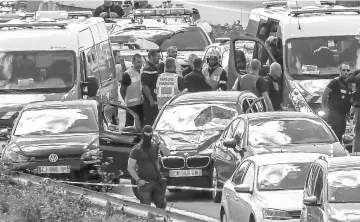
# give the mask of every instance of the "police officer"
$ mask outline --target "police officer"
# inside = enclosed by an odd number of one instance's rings
[[[155,91],[156,91],[156,85],[159,73],[157,67],[159,63],[160,57],[160,50],[150,49],[148,53],[148,61],[143,68],[141,75],[142,91],[144,99],[144,125],[153,125],[154,122],[159,112],[157,104],[157,99]]]
[[[274,110],[272,104],[272,103],[269,97],[267,84],[263,77],[259,76],[259,74],[261,66],[261,62],[257,59],[253,59],[250,63],[250,68],[249,73],[242,76],[239,76],[237,80],[235,82],[233,88],[233,90],[241,91],[245,91],[246,90],[251,92],[257,96],[258,97],[263,97],[267,111],[272,111]]]
[[[209,85],[214,89],[212,90],[219,90],[226,91],[227,89],[227,84],[226,86],[227,80],[227,74],[225,70],[221,67],[219,63],[220,61],[220,54],[217,50],[213,49],[212,50],[208,50],[210,51],[207,56],[207,67],[205,67],[202,71],[203,74],[207,80]]]
[[[190,92],[197,92],[208,91],[212,91],[212,87],[207,83],[207,81],[202,73],[201,73],[203,62],[201,58],[195,58],[193,62],[193,67],[194,65],[192,72],[191,72],[185,76],[184,80],[185,82],[185,86],[189,93]]]
[[[176,71],[177,75],[182,77],[182,71],[181,66],[177,60],[177,53],[178,51],[176,46],[169,46],[167,49],[167,58],[169,58],[170,57],[175,59]],[[163,73],[164,71],[164,66],[165,68],[164,62],[161,62],[158,67],[159,71],[159,73]]]
[[[332,80],[326,87],[322,96],[322,102],[323,110],[327,112],[327,120],[329,124],[332,128],[339,140],[342,141],[342,136],[344,135],[346,128],[346,114],[350,111],[351,107],[351,89],[347,82],[350,72],[350,67],[348,63],[342,63],[340,66],[340,76]]]
[[[120,93],[125,102],[125,105],[139,116],[141,123],[143,122],[143,97],[141,91],[140,70],[142,66],[142,58],[140,54],[135,54],[132,58],[132,62],[133,66],[125,72],[123,73],[120,91]],[[125,126],[133,126],[134,122],[133,116],[128,112],[126,112],[126,121]]]
[[[105,0],[104,3],[96,8],[93,15],[94,17],[113,18],[122,18],[124,14],[124,12],[121,6],[113,3],[111,0]]]
[[[176,67],[175,63],[176,63],[175,59],[171,57],[168,57],[165,61],[165,73],[159,75],[158,79],[157,80],[156,88],[157,102],[159,110],[160,110],[165,103],[174,96],[184,90],[185,86],[183,78],[178,76],[176,72]]]

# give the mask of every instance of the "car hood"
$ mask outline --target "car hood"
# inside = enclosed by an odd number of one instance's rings
[[[221,134],[221,130],[208,130],[206,131],[195,131],[173,132],[156,132],[162,140],[171,151],[184,151],[189,152],[187,151],[199,152],[204,151],[211,148],[209,146],[219,138]]]
[[[263,203],[266,207],[267,208],[283,210],[290,211],[301,210],[302,206],[303,190],[288,190],[284,191],[262,191],[258,193],[257,199]]]
[[[37,136],[31,136],[27,137],[23,136],[19,137],[15,137],[12,142],[16,144],[21,151],[23,155],[28,156],[34,157],[47,156],[53,153],[63,156],[79,155],[83,154],[92,141],[98,138],[98,133],[87,133],[85,134],[67,134],[59,135]]]
[[[53,94],[0,94],[0,126],[12,128],[13,124],[13,122],[16,118],[18,115],[20,110],[27,104],[33,102],[43,101],[60,100],[64,94],[65,93],[55,93]]]
[[[300,92],[301,92],[308,103],[321,103],[321,97],[327,85],[330,83],[331,79],[320,79],[316,80],[296,80],[295,82],[300,88]]]
[[[333,219],[340,217],[345,219],[340,221],[352,222],[356,222],[360,221],[360,203],[331,203],[329,208],[331,216],[335,218]]]
[[[311,144],[312,143],[306,144],[302,144],[278,146],[265,147],[265,146],[261,147],[253,148],[256,154],[259,154],[275,152],[302,152],[317,153],[324,154],[330,156],[346,156],[347,154],[344,148],[339,142],[334,142],[336,143],[327,144],[329,143],[325,143],[317,144],[319,143]]]

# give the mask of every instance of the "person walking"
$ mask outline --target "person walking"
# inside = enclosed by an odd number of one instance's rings
[[[251,92],[257,96],[258,97],[263,97],[264,99],[265,104],[266,108],[266,111],[274,111],[272,104],[272,103],[269,97],[267,84],[263,77],[259,76],[259,74],[261,66],[261,62],[257,59],[253,59],[250,63],[250,68],[249,73],[242,76],[239,76],[235,82],[233,87],[233,91],[244,91],[246,90]]]
[[[327,114],[327,121],[332,128],[339,140],[342,141],[342,137],[344,134],[346,129],[347,113],[349,113],[351,108],[351,88],[348,83],[348,79],[350,72],[350,67],[348,63],[342,63],[340,66],[340,76],[335,78],[328,84],[323,93],[322,98],[322,105],[323,109]]]
[[[193,64],[194,68],[193,68],[192,72],[191,72],[185,76],[185,87],[187,88],[188,92],[195,92],[208,91],[212,91],[212,87],[208,84],[204,76],[201,71],[202,70],[203,62],[201,58],[195,58],[193,62]]]
[[[111,0],[105,0],[104,3],[96,8],[93,14],[94,17],[113,18],[122,18],[124,14],[124,12],[121,6],[113,3]]]
[[[184,77],[191,72],[192,72],[194,67],[193,64],[194,59],[198,57],[194,54],[190,54],[188,58],[188,64],[189,66],[182,71],[182,76]]]
[[[116,75],[120,83],[122,79],[122,77],[124,72],[130,68],[131,66],[128,62],[123,59],[121,55],[120,50],[114,50],[113,53],[115,61],[115,67]]]
[[[138,188],[140,203],[144,204],[149,205],[153,202],[157,208],[165,209],[167,205],[166,200],[166,188],[167,184],[166,180],[162,176],[159,169],[159,153],[163,156],[168,156],[170,153],[169,149],[165,146],[161,144],[159,137],[153,135],[153,129],[150,125],[145,125],[142,131],[142,139],[140,143],[134,146],[130,154],[128,161],[128,171],[132,178],[136,181]]]
[[[143,97],[141,92],[142,90],[140,78],[140,70],[142,66],[142,58],[140,54],[135,54],[132,58],[132,62],[133,66],[125,72],[123,74],[121,83],[120,94],[124,101],[126,106],[133,111],[139,116],[141,124],[143,124]],[[134,122],[134,117],[128,112],[126,112],[126,121],[125,126],[133,126]]]
[[[220,52],[215,49],[211,49],[213,50],[208,50],[210,51],[207,56],[207,67],[205,67],[202,71],[202,72],[210,86],[211,86],[213,90],[217,90],[226,91],[227,89],[227,74],[225,70],[221,67],[219,63],[220,61]]]
[[[169,46],[167,49],[167,58],[169,58],[170,57],[175,59],[176,63],[176,72],[178,75],[178,76],[182,77],[182,71],[181,66],[177,60],[177,53],[178,51],[176,46]],[[160,74],[163,73],[164,73],[165,67],[165,66],[164,62],[160,62],[162,63],[159,63],[158,68]]]
[[[157,80],[156,87],[156,92],[158,108],[160,110],[164,104],[174,96],[178,94],[185,89],[184,82],[183,78],[178,76],[176,72],[176,67],[175,63],[176,63],[175,59],[171,57],[170,57],[165,60],[165,73],[160,74]]]
[[[280,111],[282,110],[281,106],[282,100],[282,68],[280,64],[275,62],[270,65],[270,74],[265,77],[264,78],[267,84],[268,92],[269,97],[273,106],[274,111]]]
[[[157,99],[155,91],[156,89],[156,85],[159,73],[157,67],[159,63],[160,57],[160,51],[155,49],[150,49],[148,53],[148,60],[146,64],[143,68],[141,75],[142,91],[144,99],[143,107],[144,109],[144,125],[150,125],[152,126],[159,112],[157,104]]]

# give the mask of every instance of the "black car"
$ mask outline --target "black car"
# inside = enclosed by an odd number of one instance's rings
[[[58,101],[38,102],[30,103],[23,108],[15,122],[7,143],[2,153],[2,158],[6,163],[10,163],[15,169],[22,170],[34,170],[41,174],[49,175],[55,177],[63,177],[76,181],[100,180],[95,165],[105,166],[106,162],[111,163],[105,168],[103,168],[105,172],[114,173],[116,177],[121,176],[120,170],[123,176],[127,176],[127,162],[129,154],[133,146],[140,141],[140,126],[138,117],[130,110],[118,104],[100,103],[94,100],[75,100],[71,101]],[[124,126],[126,111],[135,116],[135,120],[134,126]],[[119,109],[119,117],[117,121],[113,119],[111,114],[114,108]],[[111,157],[113,161],[111,162],[108,157]]]
[[[250,92],[241,92],[229,91],[225,92],[215,91],[210,92],[204,92],[180,94],[174,97],[165,104],[161,110],[153,126],[156,134],[158,134],[164,144],[170,149],[171,153],[168,157],[161,158],[160,169],[164,177],[168,178],[168,185],[173,186],[193,186],[200,187],[209,186],[209,180],[211,173],[211,156],[212,150],[208,149],[211,144],[218,138],[229,123],[239,114],[247,112],[259,112],[263,111],[264,105],[263,101]]]
[[[338,140],[335,134],[328,124],[320,117],[313,113],[309,113],[284,111],[282,112],[269,112],[244,114],[239,116],[229,124],[217,141],[212,144],[213,151],[212,156],[213,162],[211,179],[213,188],[222,188],[223,184],[229,179],[241,161],[249,156],[267,153],[278,152],[297,152],[320,153],[335,157],[345,156],[349,155],[348,153]],[[212,191],[212,195],[214,202],[220,202],[221,198],[221,192]]]

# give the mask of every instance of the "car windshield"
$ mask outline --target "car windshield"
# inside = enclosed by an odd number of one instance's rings
[[[234,117],[238,115],[237,108],[235,104],[208,104],[189,104],[183,105],[167,106],[163,112],[157,124],[155,129],[159,131],[174,131],[178,132],[187,131],[220,130],[224,130]]]
[[[15,52],[0,52],[0,89],[12,89],[16,90],[39,89],[49,89],[50,93],[52,89],[67,88],[72,87],[74,80],[74,74],[76,69],[75,64],[75,58],[73,53],[68,51],[19,51]]]
[[[328,127],[320,120],[316,119],[306,118],[285,118],[277,119],[262,118],[250,120],[249,125],[249,136],[248,141],[249,145],[254,147],[271,146],[279,146],[297,144],[324,143],[334,143],[335,139]]]
[[[302,190],[304,186],[308,171],[312,162],[308,163],[293,163],[275,164],[260,166],[258,176],[258,191],[284,190]]]
[[[179,51],[204,51],[205,49],[210,43],[204,31],[199,27],[187,27],[184,32],[179,32],[181,33],[176,34],[170,38],[165,40],[165,41],[161,46],[161,51],[165,52],[169,46],[176,46]]]
[[[23,112],[20,118],[14,134],[15,136],[34,135],[47,135],[56,134],[79,133],[85,133],[98,132],[98,127],[97,120],[94,113],[93,109],[89,108],[63,108],[55,107],[57,108],[37,109],[33,109],[27,110]]]
[[[360,166],[345,166],[345,167],[334,169],[329,170],[328,177],[328,189],[329,201],[333,203],[360,203]]]
[[[289,71],[293,78],[297,80],[327,78],[331,79],[339,75],[339,65],[344,62],[349,62],[351,67],[355,69],[357,58],[357,51],[360,47],[360,43],[356,38],[356,36],[328,36],[324,37],[303,38],[291,39],[287,42],[287,56],[286,60]]]

